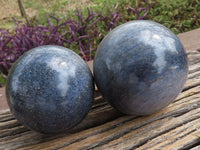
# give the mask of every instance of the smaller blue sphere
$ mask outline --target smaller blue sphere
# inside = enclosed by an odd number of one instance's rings
[[[33,130],[43,133],[56,133],[71,129],[73,127],[79,123],[87,114],[92,106],[94,86],[93,83],[93,78],[90,70],[87,64],[76,54],[70,50],[59,46],[48,45],[35,48],[27,52],[15,63],[11,69],[7,80],[6,91],[7,101],[11,111],[18,120],[20,122],[27,127]]]
[[[149,115],[165,107],[173,101],[178,95],[180,93],[187,78],[188,68],[187,56],[183,47],[179,39],[169,29],[158,23],[144,20],[142,21],[134,21],[123,24],[116,28],[107,35],[100,44],[95,55],[94,62],[94,76],[97,86],[105,99],[115,108],[126,114],[143,115]]]

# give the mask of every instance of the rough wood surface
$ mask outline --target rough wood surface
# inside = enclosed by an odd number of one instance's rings
[[[186,50],[195,50],[200,49],[200,33],[199,35],[200,31],[200,28],[186,32],[178,34],[179,39],[180,39],[184,46]]]
[[[200,52],[196,50],[188,52],[189,62],[189,72],[188,79],[184,87],[183,92],[179,94],[175,101],[166,108],[150,116],[140,117],[124,115],[115,110],[103,100],[100,94],[96,90],[94,104],[90,112],[81,124],[80,124],[69,133],[64,133],[57,135],[43,135],[30,130],[24,127],[10,114],[9,110],[0,111],[0,149],[61,149],[103,149],[101,150],[109,149],[122,149],[155,150],[160,149],[164,150],[177,149],[191,149],[196,150],[200,149],[200,74],[200,60]]]
[[[6,109],[8,109],[7,100],[6,102],[5,88],[3,87],[4,88],[0,88],[0,111]]]

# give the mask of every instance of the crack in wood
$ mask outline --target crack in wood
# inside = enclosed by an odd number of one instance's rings
[[[159,136],[168,132],[178,127],[182,126],[182,124],[179,124],[179,125],[172,127],[174,128],[169,128],[169,129],[162,132],[156,135],[151,137],[152,138],[149,138],[146,140],[140,143],[137,143],[139,144],[129,148],[127,149],[135,149],[143,145],[148,141]],[[107,141],[105,141],[96,146],[92,147],[86,147],[86,149],[90,149],[97,148],[101,146],[106,145],[106,144],[119,138],[123,135],[124,136],[128,133],[129,133],[134,130],[137,129],[136,127],[135,129],[131,129],[125,132],[121,135],[116,136],[115,138],[110,139]],[[186,123],[187,123],[194,120],[199,119],[199,115],[198,117],[192,119],[185,122]],[[181,115],[177,115],[180,116],[181,116],[189,112],[190,111],[187,111],[185,112]],[[158,120],[154,120],[157,121],[164,119],[165,118],[162,118]],[[176,118],[178,116],[174,115],[172,116]],[[146,125],[150,123],[148,123],[144,125],[144,126]],[[140,126],[140,128],[143,127],[143,126]],[[113,146],[112,144],[111,148]]]

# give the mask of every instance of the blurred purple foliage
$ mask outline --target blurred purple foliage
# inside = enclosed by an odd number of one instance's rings
[[[58,26],[53,26],[50,22],[49,26],[40,26],[42,25],[34,26],[29,26],[26,24],[20,24],[22,23],[15,20],[16,26],[17,26],[14,32],[11,33],[11,32],[0,29],[0,73],[7,75],[9,70],[11,66],[22,54],[31,49],[38,46],[51,44],[53,45],[57,45],[64,46],[64,40],[63,36],[59,33],[60,27]]]
[[[13,63],[24,53],[29,50],[35,47],[43,45],[58,45],[70,48],[75,51],[86,61],[92,60],[94,53],[99,43],[108,32],[118,25],[127,21],[126,17],[121,14],[116,10],[111,12],[106,16],[99,13],[95,13],[88,8],[88,12],[85,17],[78,9],[75,15],[76,17],[72,19],[66,19],[66,21],[59,19],[54,16],[50,15],[47,17],[48,25],[34,25],[34,22],[29,25],[19,21],[14,18],[16,26],[15,31],[11,32],[7,30],[0,29],[0,75],[2,75],[5,79]],[[133,12],[137,19],[144,19],[147,15],[149,11],[155,4],[151,4],[146,7],[139,7],[135,9],[129,6],[127,10]],[[144,4],[149,0],[143,0]]]
[[[128,9],[132,11],[136,16],[137,21],[138,20],[142,20],[147,17],[148,13],[149,13],[150,9],[158,3],[156,0],[153,4],[146,5],[148,6],[146,7],[140,7],[140,6],[137,8],[133,8],[129,6]],[[144,4],[145,3],[148,3],[150,1],[148,0],[142,0]]]
[[[121,15],[116,11],[115,12],[111,12],[108,16],[104,16],[101,14],[98,15],[101,17],[101,21],[105,22],[104,23],[104,28],[108,29],[107,30],[107,31],[111,31],[116,25],[117,27],[117,23],[118,24],[120,20],[123,16]]]
[[[85,18],[79,10],[77,10],[77,15],[76,13],[77,18],[76,20],[74,19],[68,19],[70,20],[66,22],[63,24],[67,25],[68,33],[66,37],[69,41],[68,45],[69,44],[74,44],[78,45],[79,53],[80,51],[79,55],[81,55],[84,60],[87,61],[92,60],[92,51],[94,50],[93,43],[94,39],[99,37],[100,31],[97,26],[97,24],[100,20],[101,17],[97,14],[92,11],[93,10],[88,9],[88,14],[86,18]]]

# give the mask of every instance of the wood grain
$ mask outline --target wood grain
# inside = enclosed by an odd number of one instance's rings
[[[190,31],[182,33],[178,35],[179,38],[183,44],[185,48],[185,49],[190,50],[196,50],[200,48],[200,33],[199,35],[200,31],[200,28]]]
[[[19,123],[8,110],[0,111],[0,149],[45,149],[103,149],[101,150],[110,149],[124,149],[151,150],[160,149],[164,150],[177,149],[191,149],[196,150],[200,148],[200,96],[200,63],[194,59],[197,55],[200,59],[200,51],[188,51],[189,63],[189,72],[188,79],[183,90],[172,104],[171,104],[166,108],[152,115],[148,116],[140,117],[124,115],[114,109],[106,102],[102,98],[98,91],[95,92],[95,101],[93,106],[87,117],[76,127],[69,132],[71,133],[64,133],[56,135],[45,135],[31,131]]]

